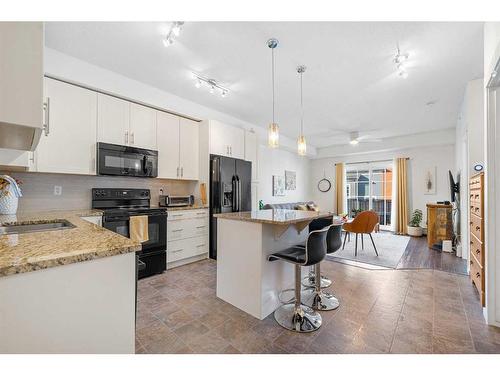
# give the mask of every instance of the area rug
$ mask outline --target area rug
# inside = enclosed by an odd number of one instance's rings
[[[372,234],[379,256],[376,256],[373,246],[368,235],[364,235],[364,249],[361,248],[361,239],[358,235],[358,249],[357,256],[354,255],[355,243],[355,234],[351,234],[351,240],[347,239],[344,250],[340,249],[336,252],[327,256],[327,259],[343,263],[350,264],[359,263],[360,265],[367,264],[395,269],[405,251],[411,237],[405,236],[395,235],[390,232],[380,232]],[[345,233],[342,231],[342,240],[343,242]]]

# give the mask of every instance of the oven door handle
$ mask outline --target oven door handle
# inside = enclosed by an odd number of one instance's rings
[[[114,222],[125,221],[129,221],[129,216],[114,216],[108,217],[104,216],[103,219],[104,222]]]

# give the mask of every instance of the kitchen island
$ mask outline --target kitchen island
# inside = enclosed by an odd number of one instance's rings
[[[259,319],[263,319],[275,310],[280,304],[278,295],[281,290],[293,287],[293,266],[284,262],[268,262],[268,256],[273,253],[297,244],[304,243],[309,232],[308,225],[315,219],[333,216],[331,212],[323,212],[275,209],[246,212],[222,213],[213,215],[217,218],[217,296],[227,302]]]
[[[16,216],[0,215],[0,224],[16,223],[21,224],[52,223],[65,219],[71,226],[65,229],[20,233],[0,234],[0,353],[135,353],[135,315],[136,251],[141,249],[141,244],[87,221],[93,218],[99,219],[103,212],[96,210],[62,211],[20,214]]]

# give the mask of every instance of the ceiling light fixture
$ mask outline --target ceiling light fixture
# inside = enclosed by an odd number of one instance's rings
[[[300,131],[299,136],[297,142],[297,148],[299,156],[305,156],[307,152],[307,146],[305,137],[303,134],[303,119],[304,115],[303,104],[303,74],[307,67],[302,65],[297,67],[297,71],[300,75],[300,107],[301,111],[300,126]]]
[[[215,80],[210,78],[204,77],[196,73],[192,72],[192,75],[195,80],[195,86],[196,88],[200,88],[204,85],[208,87],[209,89],[209,93],[214,94],[216,90],[220,91],[221,95],[221,97],[226,97],[228,94],[230,90],[228,88],[224,87],[221,85]]]
[[[359,132],[355,131],[349,133],[350,141],[348,142],[352,145],[356,145],[359,144]]]
[[[408,73],[406,69],[406,62],[409,58],[409,54],[407,53],[403,53],[400,51],[399,44],[397,47],[397,51],[393,60],[397,68],[398,74],[398,76],[404,79],[408,78]]]
[[[173,44],[174,38],[179,36],[184,22],[180,21],[177,21],[173,22],[166,36],[163,40],[164,47],[168,47]]]
[[[279,44],[278,39],[272,38],[267,41],[267,46],[271,49],[272,65],[272,123],[269,124],[268,129],[268,147],[275,148],[279,147],[279,127],[275,120],[275,75],[274,70],[275,72],[274,50]]]

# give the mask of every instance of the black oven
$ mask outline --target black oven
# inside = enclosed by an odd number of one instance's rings
[[[97,145],[97,175],[114,175],[140,177],[157,177],[158,159],[158,152],[154,150],[150,150],[131,147],[98,142]]]
[[[164,209],[158,208],[150,208],[150,191],[147,189],[94,188],[92,191],[92,208],[103,209],[103,227],[126,237],[130,237],[130,216],[148,216],[148,241],[142,243],[142,247],[141,251],[137,252],[138,259],[145,264],[144,269],[139,269],[138,276],[140,278],[160,273],[166,270],[167,256],[166,250],[167,244],[167,216],[168,212]]]

